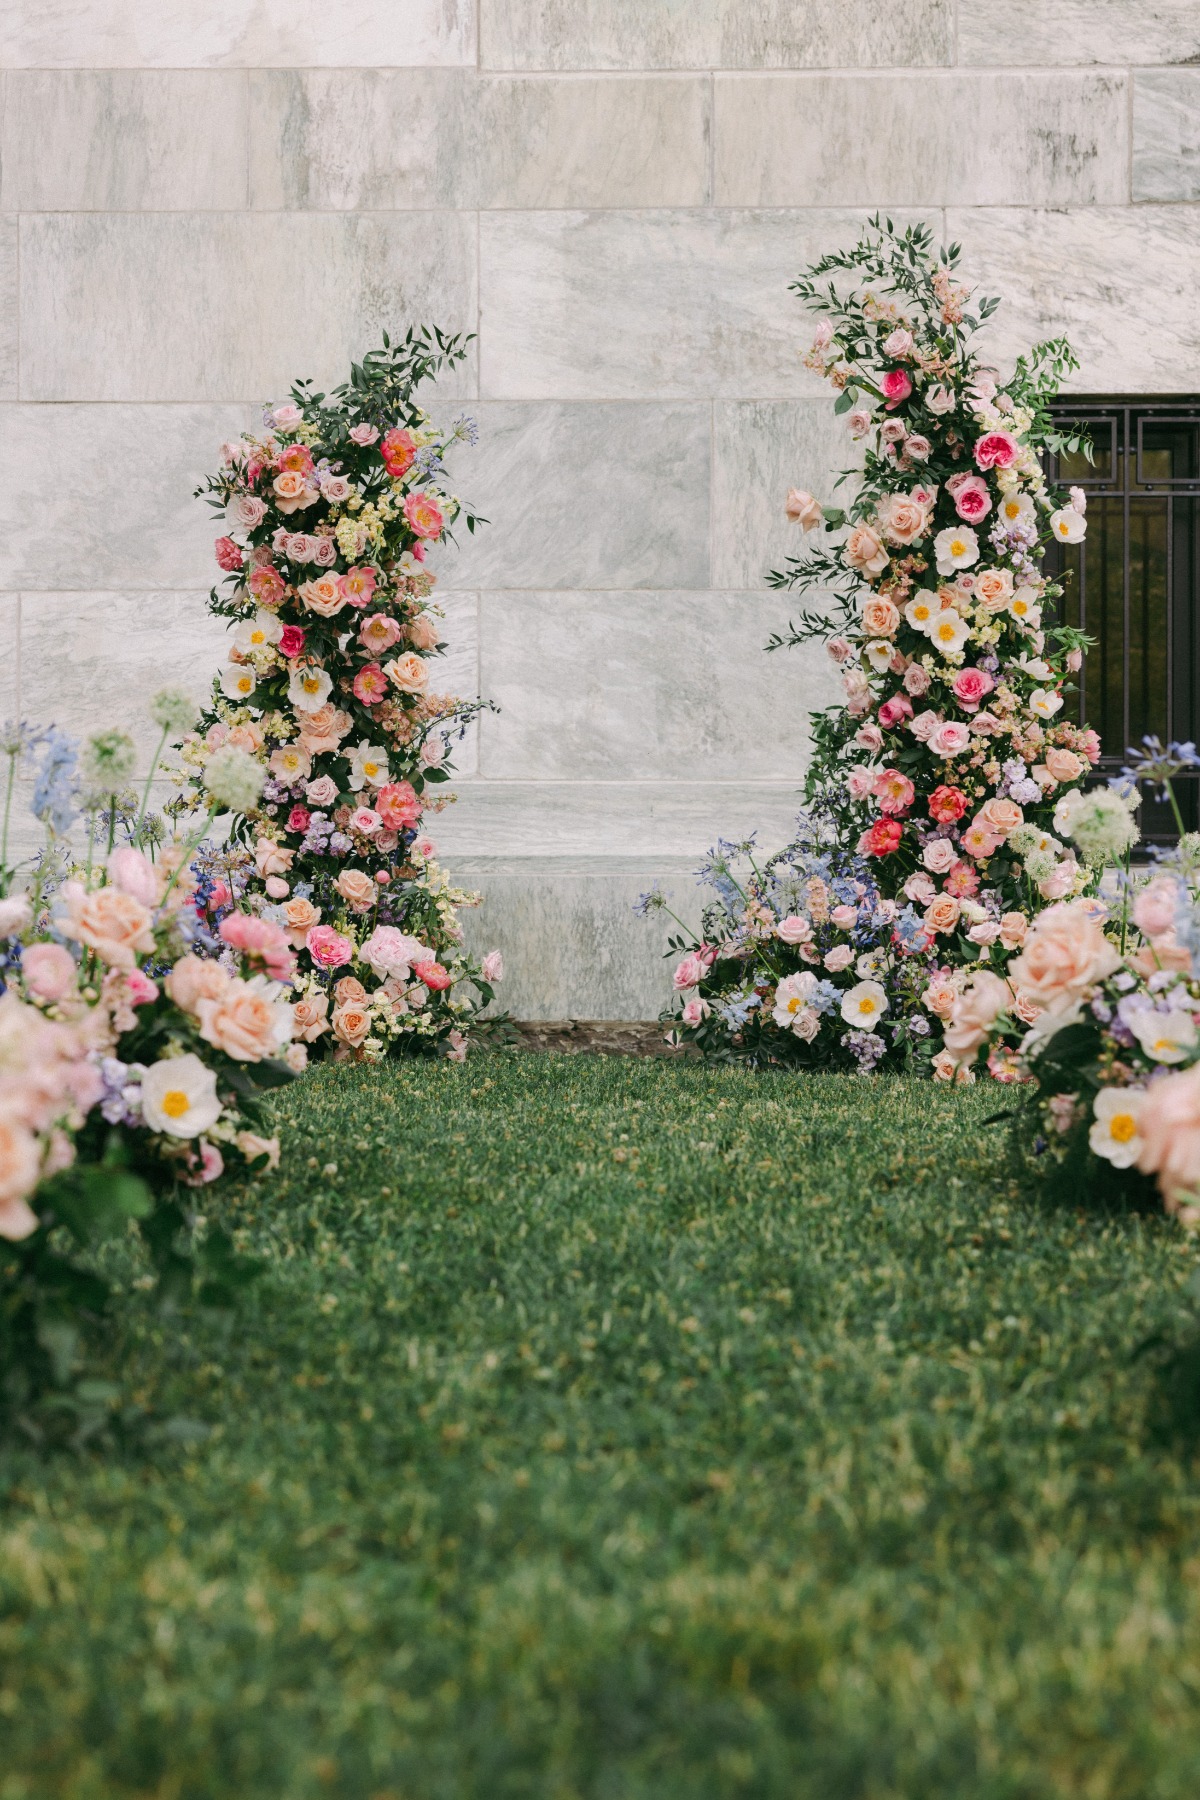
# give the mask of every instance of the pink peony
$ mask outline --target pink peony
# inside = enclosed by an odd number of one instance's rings
[[[887,371],[883,376],[880,385],[885,398],[887,410],[893,410],[905,401],[912,392],[912,382],[906,370],[898,368]]]
[[[285,584],[275,569],[267,565],[262,565],[254,570],[248,581],[249,590],[259,604],[266,608],[276,605],[282,600],[286,591]]]
[[[981,521],[991,510],[991,499],[985,482],[977,476],[968,476],[960,481],[953,493],[955,507],[959,517],[970,523]]]
[[[931,875],[919,869],[906,879],[903,888],[904,895],[916,905],[927,906],[937,891]]]
[[[420,492],[406,495],[403,510],[408,524],[418,538],[435,541],[440,537],[444,527],[444,515],[432,494]]]
[[[953,692],[965,710],[976,711],[985,696],[993,690],[995,683],[993,676],[985,670],[973,667],[967,667],[958,671],[952,683]]]
[[[896,769],[883,769],[877,774],[873,786],[873,794],[878,801],[882,812],[893,816],[902,814],[910,808],[915,797],[915,790],[912,781]]]
[[[377,585],[375,571],[367,565],[351,567],[338,581],[339,591],[344,600],[355,608],[362,609],[369,605]]]
[[[314,961],[322,968],[332,969],[351,963],[354,952],[353,942],[330,926],[316,925],[306,933],[305,944]]]
[[[400,831],[415,825],[420,819],[423,803],[409,782],[388,783],[379,789],[375,797],[375,807],[383,823],[389,830]]]
[[[302,627],[295,625],[286,625],[282,629],[278,647],[282,655],[289,660],[297,658],[303,653],[306,639],[306,632]]]
[[[908,697],[902,694],[896,694],[881,704],[877,715],[881,726],[890,729],[913,716],[913,707]]]
[[[385,652],[398,642],[402,635],[401,627],[396,620],[384,613],[378,612],[363,618],[359,628],[359,639],[365,649],[377,657]]]
[[[861,836],[858,843],[859,853],[881,858],[892,854],[899,848],[903,834],[903,828],[897,819],[891,818],[879,818]]]
[[[433,960],[414,963],[411,972],[431,991],[444,991],[452,986],[452,978],[449,973],[440,963]]]
[[[395,480],[405,475],[415,458],[417,446],[411,432],[401,428],[395,428],[384,434],[380,444],[380,452],[389,473]]]
[[[375,705],[386,698],[389,690],[388,681],[378,663],[370,663],[361,668],[356,675],[353,682],[353,693],[366,706]]]
[[[215,554],[218,565],[223,571],[233,572],[242,568],[244,560],[242,551],[234,541],[226,535],[215,540]]]
[[[1010,467],[1016,459],[1019,449],[1016,439],[1006,431],[994,431],[986,434],[978,440],[975,449],[975,461],[981,470]]]
[[[77,970],[75,960],[65,947],[56,943],[43,942],[28,945],[22,952],[21,973],[26,990],[32,995],[48,1004],[58,1003],[75,989]]]

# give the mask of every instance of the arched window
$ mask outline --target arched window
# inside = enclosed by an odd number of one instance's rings
[[[1104,753],[1098,774],[1115,773],[1125,760],[1125,749],[1151,734],[1165,741],[1195,741],[1200,732],[1200,398],[1071,398],[1055,403],[1055,416],[1065,425],[1084,427],[1091,440],[1094,461],[1077,454],[1052,458],[1048,473],[1055,482],[1080,486],[1087,494],[1087,537],[1077,546],[1056,545],[1048,554],[1046,567],[1066,579],[1061,616],[1096,639],[1079,678],[1078,714],[1099,732]],[[1175,836],[1169,809],[1146,795],[1141,816],[1144,838],[1167,842]],[[1188,829],[1198,826],[1198,779],[1184,778],[1179,798]]]

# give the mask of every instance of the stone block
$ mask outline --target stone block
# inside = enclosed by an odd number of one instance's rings
[[[61,590],[74,588],[157,592],[166,589],[206,590],[218,578],[212,551],[216,516],[192,494],[204,472],[216,467],[220,444],[252,424],[254,415],[244,407],[164,406],[61,406],[13,405],[0,409],[0,483],[7,498],[7,530],[0,534],[0,589]],[[64,446],[70,446],[71,480],[63,481]]]
[[[703,587],[709,584],[709,498],[710,408],[699,404],[598,404],[543,401],[531,404],[485,402],[469,409],[480,425],[478,446],[457,450],[452,463],[453,486],[490,522],[473,537],[461,531],[458,543],[437,558],[450,586],[508,588]]]
[[[479,856],[624,856],[645,861],[660,857],[687,859],[691,867],[719,836],[738,841],[754,831],[769,854],[791,842],[801,801],[802,766],[782,782],[742,782],[733,771],[724,781],[639,781],[635,778],[609,781],[555,781],[475,780],[456,783],[457,802],[441,817],[433,834],[443,857],[451,869]]]
[[[65,210],[122,212],[243,208],[246,203],[247,83],[238,72],[110,70],[12,70],[4,77],[3,176],[0,192],[5,207],[26,212]]]
[[[673,903],[686,923],[699,925],[700,893],[689,865],[663,860],[634,864],[625,859],[574,860],[567,858],[493,860],[455,869],[455,878],[482,895],[483,905],[462,914],[468,946],[481,955],[498,947],[505,957],[505,977],[497,991],[497,1006],[518,1020],[607,1019],[655,1019],[672,997],[671,973],[676,958],[663,955],[673,923],[656,914],[645,920],[632,911],[637,898],[656,878],[675,893]]]
[[[435,322],[452,331],[475,327],[476,233],[472,217],[446,212],[414,214],[33,214],[22,220],[21,392],[27,400],[180,401],[259,400],[281,396],[296,377],[310,376],[325,388],[344,378],[349,360],[377,344],[385,328],[395,333],[414,322]],[[473,391],[471,361],[440,384],[446,396]]]
[[[788,68],[822,67],[929,66],[954,61],[954,9],[952,0],[809,0],[692,0],[682,6],[678,0],[481,0],[481,63],[486,68],[517,69]]]
[[[1200,317],[1192,299],[1200,277],[1200,206],[1166,205],[1051,212],[1032,209],[988,209],[947,212],[946,233],[964,244],[963,271],[985,291],[1005,296],[984,340],[1004,368],[1036,339],[1066,333],[1083,365],[1069,384],[1074,392],[1132,395],[1194,391],[1200,358]]]
[[[1132,194],[1134,201],[1200,201],[1200,69],[1175,70],[1138,70],[1133,73],[1133,139]]]
[[[481,220],[481,394],[490,398],[626,399],[788,396],[818,393],[823,385],[801,368],[799,352],[809,327],[787,285],[803,265],[834,247],[855,242],[870,214],[817,208],[805,210],[574,211],[485,214]]]
[[[19,261],[19,228],[16,216],[0,217],[0,401],[15,400],[19,391],[18,281]]]
[[[56,723],[79,737],[107,727],[129,730],[139,748],[139,773],[144,779],[160,732],[146,712],[152,695],[166,685],[183,687],[200,704],[208,700],[214,674],[222,665],[228,640],[225,621],[208,614],[203,593],[163,593],[71,592],[23,593],[20,608],[21,713],[35,723]]]
[[[708,199],[708,79],[698,76],[481,77],[463,71],[266,71],[251,76],[251,204],[260,208],[343,209],[587,207],[697,205]]]
[[[765,639],[786,624],[787,605],[771,593],[483,593],[480,640],[483,686],[501,710],[481,721],[481,771],[486,779],[556,781],[723,781],[733,770],[745,781],[793,779],[806,760],[808,708],[833,699],[835,685],[821,658],[763,653]]]
[[[838,505],[853,491],[852,485],[835,486],[839,473],[861,468],[862,450],[850,437],[843,418],[834,415],[831,390],[824,398],[809,400],[718,401],[713,408],[713,585],[724,588],[756,589],[764,585],[766,574],[800,552],[805,540],[798,527],[785,516],[784,503],[789,487],[811,491],[823,504]]]
[[[9,0],[0,12],[0,67],[66,68],[155,68],[470,65],[476,59],[475,0],[338,0],[336,6],[322,0],[204,0]]]
[[[450,694],[462,700],[476,700],[481,692],[479,641],[479,594],[469,592],[459,593],[440,591],[434,598],[444,611],[443,637],[447,646],[445,654],[431,662],[430,688],[440,694]],[[475,720],[465,728],[462,736],[451,739],[450,753],[455,777],[470,778],[478,773],[479,724]]]
[[[1050,206],[1118,203],[1128,198],[1127,78],[1124,72],[988,73],[951,70],[913,73],[716,75],[714,98],[714,202],[730,206],[801,206],[817,196],[823,204],[874,207],[1013,204]],[[992,129],[991,121],[1018,121],[1017,128]]]
[[[1106,64],[1121,67],[1188,63],[1200,56],[1200,13],[1193,0],[1052,0],[1012,0],[1000,7],[992,0],[958,0],[958,61],[960,65],[1067,65]]]

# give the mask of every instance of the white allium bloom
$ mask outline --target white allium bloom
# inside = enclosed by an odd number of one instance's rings
[[[193,1053],[164,1059],[148,1067],[141,1081],[141,1106],[144,1119],[149,1129],[179,1138],[194,1138],[215,1124],[220,1116],[221,1104],[217,1095],[215,1074]]]
[[[1089,862],[1102,862],[1122,857],[1140,835],[1127,803],[1115,790],[1106,788],[1070,790],[1058,801],[1054,814],[1054,828],[1072,838]]]
[[[152,720],[168,735],[179,736],[191,729],[196,721],[198,708],[192,697],[182,688],[168,686],[160,690],[152,697],[149,710]]]
[[[1130,1167],[1137,1159],[1143,1145],[1138,1127],[1141,1108],[1145,1098],[1145,1089],[1113,1087],[1103,1089],[1097,1094],[1094,1106],[1094,1121],[1089,1132],[1089,1145],[1094,1153],[1119,1168]]]
[[[85,778],[93,788],[111,794],[124,787],[133,775],[136,759],[136,750],[132,738],[125,732],[114,730],[94,734],[87,740],[83,758],[83,771]]]
[[[262,765],[247,752],[233,745],[225,744],[212,755],[203,771],[204,785],[214,801],[228,810],[237,813],[251,813],[256,809],[262,792],[266,772]]]

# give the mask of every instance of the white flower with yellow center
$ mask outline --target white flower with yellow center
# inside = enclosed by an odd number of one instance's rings
[[[817,977],[810,971],[803,971],[783,978],[778,984],[773,1005],[773,1017],[775,1022],[785,1028],[793,1028],[804,1013],[815,989]]]
[[[896,651],[893,643],[888,640],[878,639],[866,643],[864,654],[866,660],[872,669],[879,673],[886,671]]]
[[[381,787],[387,784],[389,777],[387,753],[384,748],[368,745],[365,740],[355,747],[343,753],[350,765],[349,787],[357,792],[364,786]]]
[[[919,631],[926,631],[938,608],[936,597],[919,590],[904,608],[904,616],[909,625]]]
[[[245,652],[264,649],[279,643],[283,628],[278,618],[264,609],[259,609],[252,618],[243,619],[238,625],[234,641],[238,648]]]
[[[873,980],[865,980],[848,990],[842,999],[841,1016],[847,1024],[861,1030],[873,1031],[877,1023],[888,1010],[889,1003],[885,990],[881,984]]]
[[[1015,591],[1008,604],[1008,611],[1013,618],[1035,629],[1040,628],[1041,620],[1040,594],[1036,588],[1029,586],[1022,586]]]
[[[927,629],[927,634],[934,645],[945,655],[952,655],[960,651],[972,634],[971,628],[955,608],[945,608],[934,615]]]
[[[949,527],[937,534],[934,541],[934,548],[938,573],[944,576],[971,566],[978,560],[979,552],[978,540],[975,532],[966,527]]]
[[[1068,506],[1055,511],[1051,515],[1049,522],[1050,529],[1058,541],[1074,544],[1084,539],[1086,532],[1086,519],[1074,507]]]
[[[216,1089],[216,1075],[195,1054],[190,1054],[159,1060],[147,1069],[141,1083],[141,1107],[144,1120],[150,1129],[178,1138],[193,1138],[215,1125],[220,1115],[221,1106]]]
[[[1145,1091],[1140,1088],[1103,1088],[1097,1095],[1094,1105],[1094,1120],[1089,1132],[1089,1146],[1095,1154],[1119,1168],[1129,1167],[1136,1161],[1141,1151],[1142,1141],[1138,1128],[1140,1112],[1145,1099]]]
[[[1027,703],[1030,712],[1040,719],[1051,720],[1063,706],[1062,694],[1042,688],[1036,688],[1030,695]]]
[[[1182,1062],[1197,1042],[1197,1027],[1191,1014],[1180,1010],[1163,1013],[1148,1009],[1131,1016],[1129,1026],[1147,1057],[1156,1062],[1170,1064]]]
[[[255,692],[257,681],[253,669],[243,664],[233,664],[221,671],[220,684],[222,693],[231,700],[242,701],[249,699]]]
[[[288,696],[293,706],[300,712],[316,712],[323,706],[332,689],[332,679],[324,669],[307,664],[293,674],[289,683]]]
[[[1028,520],[1033,520],[1035,516],[1034,502],[1031,495],[1025,491],[1013,491],[1004,495],[998,506],[999,517],[1008,526],[1013,526]]]

